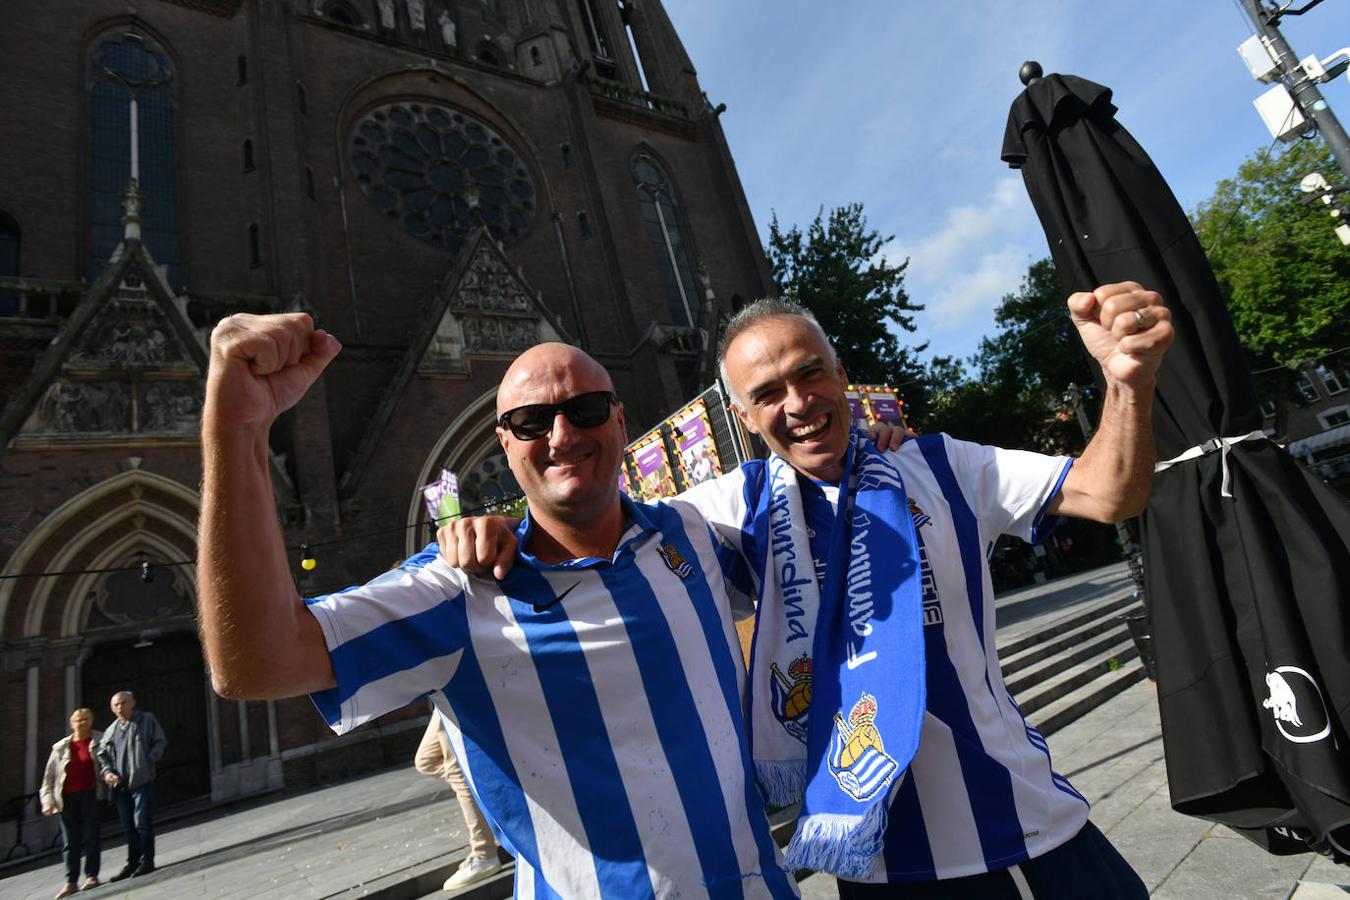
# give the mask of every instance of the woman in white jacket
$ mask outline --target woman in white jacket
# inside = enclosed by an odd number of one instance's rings
[[[105,790],[101,768],[95,752],[102,732],[93,731],[93,712],[86,707],[73,711],[70,720],[72,733],[54,743],[47,763],[40,792],[43,813],[48,815],[60,814],[67,881],[56,897],[66,897],[82,889],[77,885],[83,856],[86,879],[82,887],[88,889],[99,885],[100,837],[97,819],[97,800],[103,797]]]

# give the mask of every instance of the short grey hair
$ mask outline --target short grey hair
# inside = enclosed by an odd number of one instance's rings
[[[733,401],[744,408],[744,403],[732,386],[726,370],[725,357],[730,346],[737,337],[768,320],[778,318],[797,318],[813,330],[829,350],[831,364],[838,362],[834,347],[815,316],[809,309],[793,300],[778,298],[763,298],[752,302],[737,312],[730,320],[720,336],[717,351],[719,374]]]
[[[135,697],[132,691],[128,690],[120,690],[113,694],[111,700],[115,700],[120,697],[126,696],[125,697],[135,702]]]

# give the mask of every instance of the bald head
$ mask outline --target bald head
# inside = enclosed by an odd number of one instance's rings
[[[510,467],[527,500],[536,531],[534,552],[553,555],[546,561],[611,554],[624,522],[618,486],[626,437],[622,405],[613,399],[613,382],[605,369],[585,352],[563,343],[546,343],[532,347],[517,358],[505,373],[497,394],[497,417],[521,407],[543,407],[521,413],[531,424],[521,431],[519,423],[495,429]],[[572,398],[603,393],[604,419],[599,421],[594,397],[586,404],[590,412],[580,416]],[[566,547],[556,541],[562,533],[574,536]]]
[[[614,391],[612,380],[604,367],[582,350],[564,343],[550,342],[536,345],[525,351],[511,364],[501,382],[498,393],[496,407],[498,417],[507,411],[529,403],[550,402],[590,391]],[[545,393],[557,393],[557,397],[541,395]]]

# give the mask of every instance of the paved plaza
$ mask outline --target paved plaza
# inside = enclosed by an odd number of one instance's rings
[[[301,793],[271,795],[227,811],[164,824],[157,835],[157,873],[107,886],[79,896],[154,898],[287,898],[378,897],[386,899],[445,896],[438,888],[466,853],[467,836],[451,791],[441,782],[417,773],[409,766]],[[1312,854],[1274,857],[1222,827],[1177,814],[1169,806],[1155,685],[1145,680],[1131,686],[1048,738],[1055,765],[1093,803],[1092,819],[1139,872],[1153,896],[1167,900],[1349,900],[1350,872]],[[1065,614],[1128,587],[1122,567],[1110,567],[999,597],[1000,642],[1034,625],[1018,608],[1039,618]],[[54,854],[35,867],[0,869],[0,896],[6,898],[52,898],[64,875]],[[500,877],[462,892],[461,897],[484,900],[511,896],[510,867]],[[805,898],[836,898],[833,879],[814,874],[800,884]],[[108,836],[104,844],[104,875],[115,873],[125,859],[121,837]]]

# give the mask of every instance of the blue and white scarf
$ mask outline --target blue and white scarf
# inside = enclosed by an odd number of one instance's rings
[[[768,802],[780,806],[803,800],[796,833],[786,852],[788,868],[808,868],[851,878],[867,877],[880,854],[890,800],[918,746],[925,705],[921,580],[918,544],[903,482],[896,468],[856,430],[851,434],[825,573],[818,586],[797,474],[783,459],[771,455],[750,528],[765,561],[751,662],[749,693],[751,755]]]

